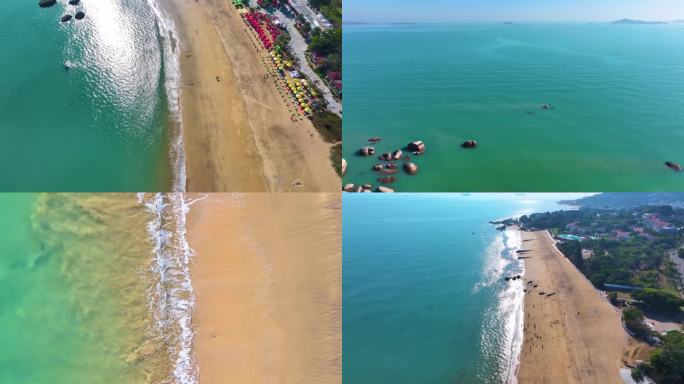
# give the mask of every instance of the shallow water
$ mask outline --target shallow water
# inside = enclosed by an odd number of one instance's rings
[[[176,312],[190,313],[176,297],[185,292],[175,282],[180,280],[174,260],[183,252],[175,252],[175,214],[164,212],[163,226],[172,232],[158,248],[154,214],[134,194],[65,194],[13,195],[0,195],[0,275],[0,333],[0,383],[157,383],[181,376],[175,374],[182,351],[180,317]],[[144,200],[154,200],[153,196],[145,196]],[[178,381],[185,384],[193,380]]]

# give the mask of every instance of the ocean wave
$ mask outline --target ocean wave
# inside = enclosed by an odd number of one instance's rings
[[[492,307],[483,328],[482,337],[482,344],[486,351],[491,346],[496,346],[496,350],[489,350],[490,356],[498,361],[497,380],[509,384],[517,384],[516,374],[519,354],[522,348],[524,320],[523,305],[522,280],[507,282],[502,281],[503,277],[524,273],[524,266],[522,261],[518,259],[517,251],[522,247],[522,240],[519,232],[514,230],[507,230],[496,234],[485,250],[485,258],[481,281],[476,284],[472,291],[473,295],[484,289],[496,290],[496,307]]]
[[[169,109],[175,124],[173,131],[169,134],[169,147],[170,151],[169,156],[173,174],[172,187],[172,191],[177,192],[184,192],[186,185],[186,178],[185,157],[183,143],[183,129],[181,116],[180,89],[181,74],[180,69],[180,53],[178,35],[173,21],[169,18],[165,17],[157,3],[153,0],[146,0],[157,18],[163,58],[163,67],[165,75],[165,87]]]
[[[148,232],[153,245],[153,260],[151,267],[155,280],[149,293],[149,305],[155,319],[156,334],[165,342],[174,362],[172,375],[175,383],[182,384],[198,384],[198,369],[193,351],[194,332],[192,328],[192,312],[195,300],[190,274],[190,260],[193,254],[186,239],[186,217],[189,207],[184,200],[184,195],[180,193],[172,193],[166,194],[158,193],[151,197],[142,194],[138,194],[138,199],[152,215],[148,225]]]

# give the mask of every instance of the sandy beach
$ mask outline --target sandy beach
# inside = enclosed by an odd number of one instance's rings
[[[172,0],[163,6],[172,17],[179,35],[181,75],[181,106],[186,169],[186,187],[187,191],[246,192],[273,191],[339,191],[341,182],[330,163],[330,145],[324,142],[308,119],[292,121],[288,105],[278,92],[272,76],[268,75],[264,62],[267,52],[256,46],[238,12],[228,0]]]
[[[520,383],[622,383],[619,374],[624,352],[633,342],[622,327],[620,313],[591,284],[556,248],[548,231],[522,232],[523,249],[530,251],[525,254],[525,279],[533,281],[539,287],[530,289],[525,297],[524,343],[522,349],[518,377]],[[539,295],[542,291],[546,293],[556,292],[553,296]]]
[[[213,194],[192,204],[188,219],[188,242],[195,252],[191,273],[196,297],[193,325],[196,331],[194,342],[201,383],[341,383],[341,204],[339,194]],[[190,199],[203,196],[190,194]]]

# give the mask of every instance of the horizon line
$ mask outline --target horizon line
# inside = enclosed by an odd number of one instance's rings
[[[684,22],[684,18],[677,18],[670,20],[650,20],[626,18],[619,18],[621,19],[605,20],[465,20],[433,21],[363,21],[357,20],[343,21],[342,24],[364,24],[368,25],[389,24],[438,24],[461,23],[607,23],[609,24],[624,20],[631,20],[646,23],[659,23],[670,24],[680,22]]]

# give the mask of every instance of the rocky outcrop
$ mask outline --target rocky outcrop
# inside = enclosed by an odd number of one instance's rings
[[[391,160],[399,160],[401,159],[403,154],[401,150],[400,149],[396,149],[396,150],[392,152]]]
[[[384,193],[391,193],[395,192],[395,190],[391,188],[383,186],[378,186],[377,188],[377,192]]]
[[[476,148],[477,146],[477,142],[474,140],[466,140],[461,146],[464,148]]]
[[[374,147],[366,146],[359,149],[358,154],[361,156],[370,156],[375,154],[375,149]]]
[[[409,174],[410,175],[414,175],[418,172],[418,168],[416,164],[409,162],[407,163],[405,163],[403,167],[405,172]]]
[[[407,149],[415,154],[418,153],[423,153],[425,150],[425,144],[420,140],[412,142],[411,142],[407,145]]]
[[[85,13],[81,11],[80,11],[76,13],[75,17],[77,20],[81,20],[85,18]]]
[[[72,19],[72,15],[66,14],[67,15],[63,15],[60,20],[62,23],[70,21]]]
[[[39,2],[39,6],[43,8],[51,7],[56,4],[56,0],[40,0]]]

